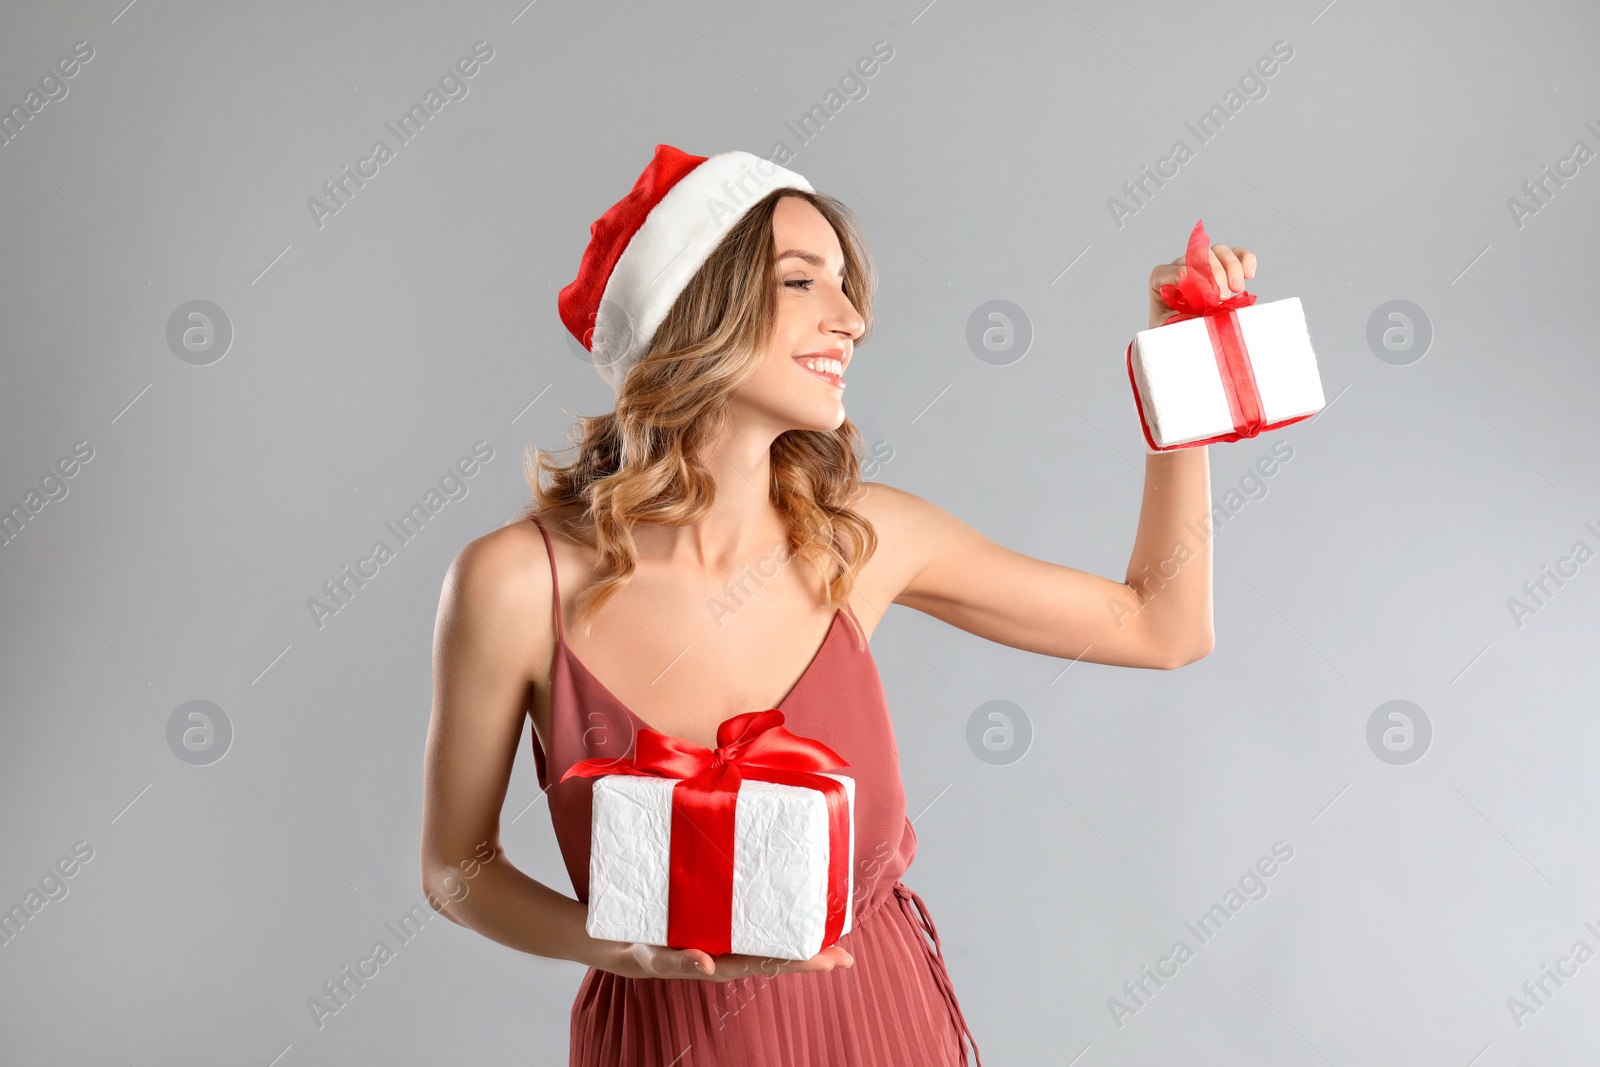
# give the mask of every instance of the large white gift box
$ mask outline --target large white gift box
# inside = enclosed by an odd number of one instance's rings
[[[1147,443],[1156,449],[1238,439],[1255,434],[1239,433],[1224,381],[1229,379],[1220,356],[1215,323],[1199,316],[1137,332],[1129,350],[1129,370]],[[1326,405],[1317,363],[1299,298],[1294,297],[1236,308],[1217,317],[1235,316],[1246,354],[1247,377],[1241,382],[1234,378],[1236,395],[1253,378],[1263,423],[1256,433],[1274,430],[1312,416]]]
[[[827,797],[817,789],[744,778],[739,784],[735,810],[731,952],[787,959],[809,959],[822,950],[828,911],[828,879],[831,858]],[[673,824],[672,793],[679,780],[646,775],[608,774],[594,779],[587,933],[596,938],[659,945],[668,945],[670,847]],[[842,934],[853,927],[855,779],[846,775],[822,774],[843,784],[848,802],[849,824],[847,867],[850,872]]]

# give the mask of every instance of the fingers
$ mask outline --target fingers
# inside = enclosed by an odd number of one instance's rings
[[[754,973],[772,974],[779,973],[784,969],[781,961],[746,955],[730,954],[728,955],[708,957],[703,972],[697,976],[713,981],[725,982],[748,976]]]
[[[833,945],[808,960],[795,960],[739,954],[731,954],[713,957],[697,950],[684,950],[683,955],[687,956],[692,952],[702,964],[702,970],[696,971],[690,965],[687,974],[716,981],[728,981],[754,974],[772,975],[783,973],[832,970],[836,968],[848,968],[854,965],[854,958],[841,947]]]
[[[1244,289],[1244,283],[1255,276],[1257,265],[1257,258],[1254,253],[1240,246],[1231,247],[1218,243],[1211,246],[1210,251],[1213,279],[1220,288],[1238,292]],[[1176,284],[1186,266],[1186,256],[1179,256],[1168,263],[1159,265],[1151,272],[1151,289],[1158,289],[1161,284]]]
[[[822,959],[825,955],[832,960],[834,966],[848,968],[854,965],[854,957],[839,945],[833,945],[813,959]]]
[[[1185,268],[1180,264],[1163,264],[1157,266],[1152,272],[1149,285],[1152,293],[1158,293],[1161,286],[1168,284],[1177,284]]]
[[[1253,253],[1241,247],[1231,248],[1224,244],[1218,243],[1211,246],[1212,262],[1215,279],[1219,287],[1235,292],[1243,290],[1245,281],[1255,275],[1256,259]]]
[[[1241,247],[1235,247],[1234,251],[1240,254],[1240,261],[1243,268],[1244,278],[1249,279],[1255,275],[1257,266],[1257,258],[1254,253]]]
[[[1224,293],[1240,293],[1244,291],[1246,281],[1256,276],[1257,257],[1246,248],[1216,243],[1208,249],[1214,284]],[[1165,324],[1166,320],[1176,313],[1167,304],[1160,292],[1165,285],[1179,285],[1187,269],[1187,253],[1167,263],[1159,264],[1152,269],[1149,281],[1149,292],[1152,327]]]

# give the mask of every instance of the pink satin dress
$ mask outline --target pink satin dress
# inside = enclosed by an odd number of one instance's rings
[[[836,942],[856,959],[853,967],[821,972],[758,974],[723,982],[700,979],[634,979],[589,967],[579,987],[570,1015],[570,1067],[844,1067],[949,1067],[968,1063],[967,1044],[981,1067],[981,1057],[960,1009],[943,957],[938,933],[921,898],[900,880],[915,856],[916,836],[908,818],[891,718],[876,663],[848,604],[841,609],[800,680],[779,704],[787,730],[818,739],[842,756],[856,782],[854,811],[855,857],[852,928]],[[593,778],[559,781],[569,767],[585,758],[628,756],[636,730],[648,726],[591,674],[564,641],[560,587],[551,550],[556,646],[551,677],[550,752],[532,735],[539,784],[546,791],[554,829],[578,901],[588,902]],[[550,535],[535,515],[534,520],[550,549]]]

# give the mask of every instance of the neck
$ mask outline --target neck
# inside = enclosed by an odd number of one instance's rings
[[[715,500],[706,515],[694,523],[681,526],[635,526],[635,536],[642,560],[718,574],[738,571],[754,559],[766,556],[786,543],[783,521],[771,499],[771,447],[776,436],[769,431],[747,426],[707,446],[698,459],[715,483]]]

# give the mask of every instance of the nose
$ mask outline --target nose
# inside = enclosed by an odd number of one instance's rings
[[[865,328],[865,322],[842,287],[833,288],[832,297],[825,311],[821,326],[823,332],[839,335],[850,340],[852,344],[861,336]]]

